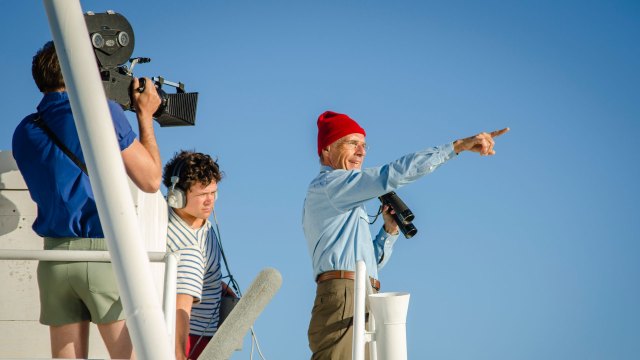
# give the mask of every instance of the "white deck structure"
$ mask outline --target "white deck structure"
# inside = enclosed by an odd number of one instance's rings
[[[48,327],[39,324],[39,295],[36,276],[37,261],[25,260],[0,260],[0,282],[3,288],[0,295],[0,358],[50,358],[49,338]],[[36,206],[30,197],[25,183],[17,168],[10,151],[0,151],[0,249],[42,250],[43,240],[30,228],[36,216]],[[164,252],[166,248],[166,228],[167,210],[166,203],[160,193],[148,194],[140,191],[130,182],[130,188],[146,249],[151,252]],[[108,354],[99,335],[96,327],[92,325],[90,340],[90,358],[108,358]],[[151,263],[151,269],[158,299],[162,299],[163,293],[164,263]]]

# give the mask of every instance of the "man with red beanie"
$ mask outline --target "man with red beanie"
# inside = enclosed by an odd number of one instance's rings
[[[364,205],[367,201],[379,197],[430,173],[445,162],[463,151],[476,152],[484,156],[494,155],[494,138],[507,132],[508,128],[461,139],[448,144],[415,152],[383,166],[361,169],[366,153],[365,130],[347,115],[326,110],[318,119],[318,153],[321,165],[320,172],[309,186],[303,209],[303,228],[312,261],[314,279],[318,285],[308,332],[309,345],[313,354],[311,359],[350,359],[352,355],[353,296],[356,261],[364,260],[371,284],[375,291],[379,291],[378,269],[382,268],[390,258],[393,246],[398,237],[398,226],[385,205],[383,209],[384,224],[375,237],[371,236],[368,218]]]

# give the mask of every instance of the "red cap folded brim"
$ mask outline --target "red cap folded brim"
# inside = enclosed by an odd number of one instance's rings
[[[320,156],[323,149],[343,137],[350,134],[358,133],[366,136],[365,130],[359,126],[357,122],[350,118],[349,116],[331,111],[326,111],[318,117],[317,125],[318,127],[318,155]]]

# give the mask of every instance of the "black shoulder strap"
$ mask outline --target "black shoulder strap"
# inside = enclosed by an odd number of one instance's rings
[[[42,120],[41,116],[36,113],[33,120],[35,124],[43,130],[51,139],[88,177],[88,172],[85,164],[74,154],[68,149]]]

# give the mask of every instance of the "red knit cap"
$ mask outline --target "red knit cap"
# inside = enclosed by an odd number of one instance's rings
[[[358,123],[346,115],[330,111],[327,111],[320,115],[317,122],[318,130],[318,155],[321,156],[322,149],[333,143],[337,140],[349,134],[358,133],[366,136],[365,130],[357,124]]]

